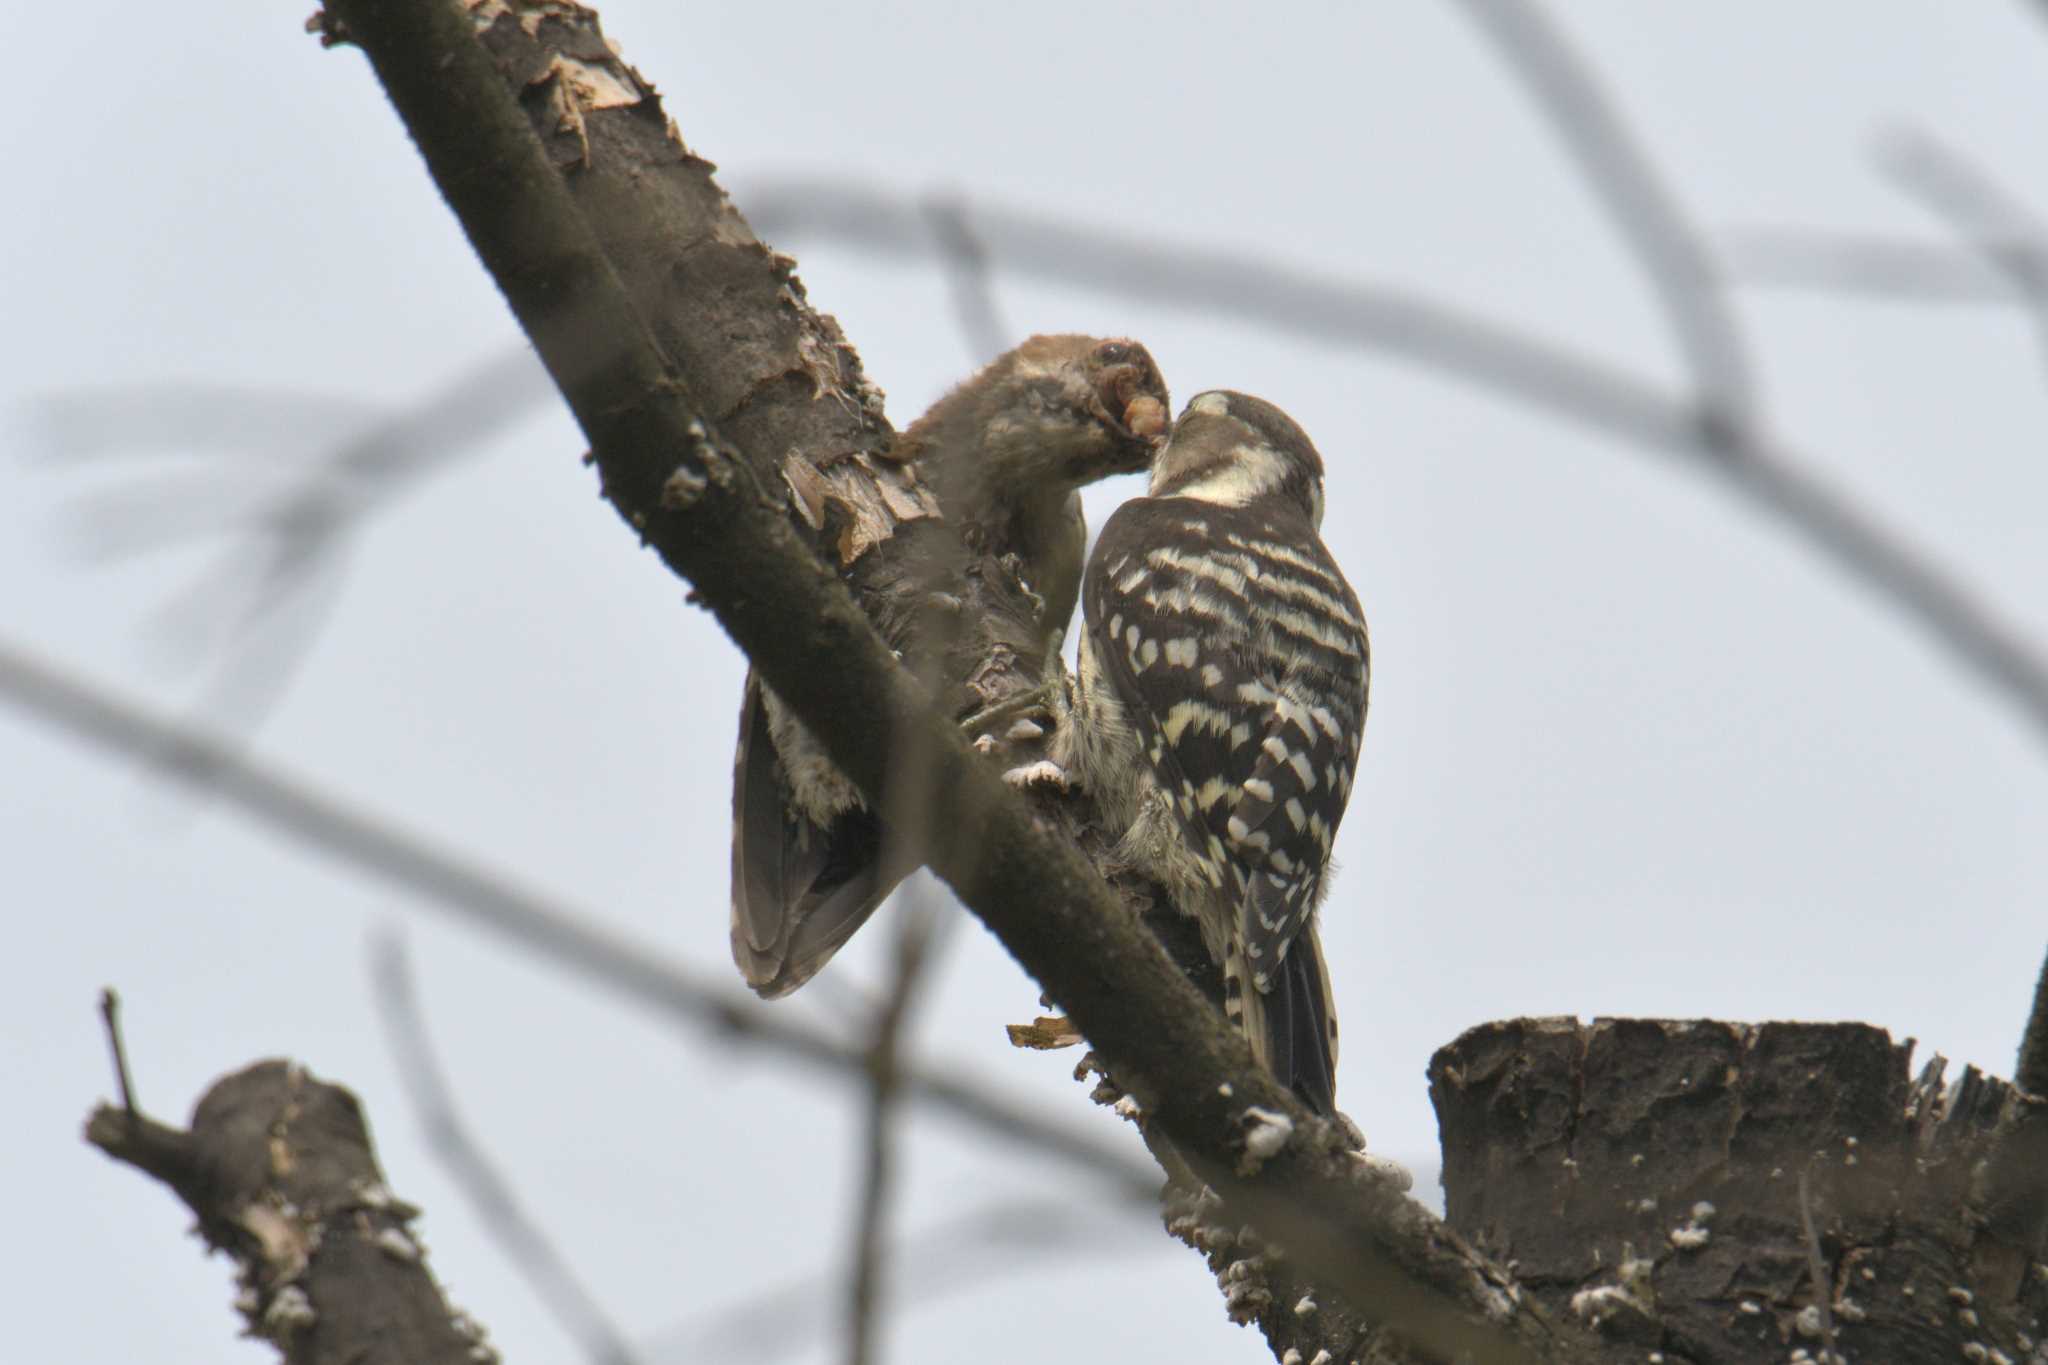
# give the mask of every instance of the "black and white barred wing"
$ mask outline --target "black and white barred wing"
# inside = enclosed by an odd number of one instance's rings
[[[1125,702],[1156,781],[1173,805],[1203,876],[1239,909],[1235,932],[1255,989],[1265,992],[1314,909],[1358,756],[1369,658],[1358,604],[1307,522],[1187,499],[1155,498],[1128,503],[1106,525],[1087,582],[1098,663]]]
[[[1247,870],[1241,930],[1255,988],[1264,993],[1322,898],[1337,830],[1349,798],[1360,752],[1369,678],[1369,645],[1359,604],[1317,537],[1304,524],[1292,538],[1283,524],[1227,532],[1210,562],[1237,570],[1266,602],[1254,650],[1255,668],[1236,685],[1240,699],[1259,714],[1251,736],[1257,752],[1233,807],[1210,815]]]

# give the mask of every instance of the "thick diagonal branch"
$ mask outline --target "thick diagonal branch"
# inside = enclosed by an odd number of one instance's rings
[[[780,449],[742,451],[681,347],[666,351],[641,306],[699,304],[697,326],[726,336],[742,316],[719,313],[724,296],[658,301],[628,290],[571,188],[591,164],[627,154],[619,125],[666,125],[650,90],[602,47],[568,31],[592,18],[558,2],[523,13],[491,0],[475,9],[417,0],[338,0],[330,11],[368,55],[434,176],[588,435],[607,495],[672,569],[687,579],[760,671],[872,800],[892,752],[928,752],[934,805],[950,815],[934,827],[926,858],[1085,1031],[1158,1126],[1235,1209],[1280,1239],[1338,1295],[1398,1326],[1421,1360],[1467,1352],[1491,1360],[1534,1360],[1569,1347],[1546,1325],[1486,1291],[1497,1272],[1443,1234],[1428,1214],[1374,1185],[1347,1149],[1264,1073],[1070,843],[1037,824],[996,773],[978,762],[889,655],[841,583],[797,536],[757,473]],[[707,225],[666,221],[628,197],[607,203],[606,232],[654,237]],[[1248,1109],[1286,1116],[1294,1136],[1271,1151],[1246,1151]],[[742,395],[742,408],[831,401],[837,393],[822,374],[817,395],[781,384]],[[542,62],[520,38],[571,36],[580,47]],[[737,216],[719,201],[710,229],[732,235]],[[662,324],[689,334],[692,314],[679,306]]]

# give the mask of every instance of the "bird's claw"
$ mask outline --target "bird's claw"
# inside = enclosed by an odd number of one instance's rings
[[[1056,683],[1049,679],[1032,687],[1013,694],[991,705],[959,722],[960,728],[970,733],[991,731],[1001,723],[1019,719],[1034,711],[1048,711],[1056,694]]]
[[[1044,786],[1050,786],[1062,791],[1070,790],[1070,783],[1065,769],[1048,759],[1041,759],[1005,771],[1003,777],[1006,783],[1021,790]]]

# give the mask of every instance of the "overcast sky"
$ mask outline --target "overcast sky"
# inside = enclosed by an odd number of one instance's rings
[[[303,1],[212,9],[84,3],[42,8],[15,69],[0,261],[0,637],[153,707],[247,735],[254,755],[498,869],[680,961],[726,976],[729,764],[743,659],[598,498],[573,424],[544,401],[364,518],[344,557],[251,636],[232,633],[261,562],[247,510],[297,483],[364,423],[426,401],[519,339],[361,59],[302,35]],[[1134,335],[1153,349],[1177,398],[1229,386],[1278,402],[1316,439],[1330,468],[1326,536],[1368,611],[1376,653],[1371,722],[1324,923],[1345,1039],[1338,1096],[1380,1152],[1434,1171],[1427,1057],[1469,1025],[1523,1013],[1861,1020],[2005,1075],[2048,935],[2048,737],[1890,603],[1679,454],[1651,450],[1384,351],[1022,271],[996,264],[995,293],[1010,329]],[[851,1088],[667,1027],[397,893],[0,708],[0,842],[11,945],[0,953],[0,1166],[14,1175],[9,1355],[25,1360],[263,1361],[269,1349],[233,1341],[227,1264],[202,1260],[170,1195],[79,1142],[88,1105],[112,1092],[94,994],[119,986],[142,1101],[176,1120],[217,1074],[284,1054],[356,1090],[450,1290],[518,1361],[576,1358],[423,1145],[367,984],[371,934],[402,932],[463,1109],[618,1323],[657,1360],[767,1358],[770,1341],[691,1336],[760,1290],[834,1273],[846,1235],[857,1110]],[[935,192],[1175,246],[1243,252],[1346,283],[1392,285],[1547,338],[1673,394],[1687,371],[1644,275],[1520,86],[1457,5],[1119,6],[693,5],[620,2],[605,24],[739,202],[775,202],[813,301],[839,317],[902,425],[973,364],[937,267],[836,236],[789,186],[817,176],[908,199]],[[1687,212],[1718,239],[1765,226],[1954,242],[1875,157],[1884,135],[1924,129],[2041,205],[2048,17],[2026,4],[1579,4],[1566,17]],[[2040,337],[2019,308],[1755,287],[1736,297],[1767,429],[2048,651],[2048,395]],[[1047,1251],[1001,1247],[909,1269],[889,1335],[892,1359],[1261,1360],[1195,1257],[1060,1165],[920,1117],[897,1225],[911,1235],[1003,1200],[1064,1201],[1083,1231]],[[1086,1131],[1137,1147],[1068,1077],[1072,1056],[1013,1052],[1000,1027],[1036,1012],[1036,988],[968,921],[918,1027],[921,1050]],[[223,389],[198,408],[251,416],[239,448],[166,438],[176,411],[137,385]],[[788,1305],[757,1314],[790,1362],[835,1360],[828,1338]],[[109,411],[123,397],[124,448],[90,459],[51,412]],[[887,938],[870,933],[828,975],[874,982]],[[776,1007],[832,1021],[830,986]],[[1092,521],[1138,487],[1125,479],[1090,498]]]

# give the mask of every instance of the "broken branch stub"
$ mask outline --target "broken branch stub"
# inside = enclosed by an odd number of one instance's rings
[[[102,1104],[88,1117],[86,1139],[112,1157],[162,1180],[190,1207],[209,1246],[228,1252],[237,1267],[236,1305],[250,1334],[271,1341],[292,1365],[492,1365],[498,1357],[476,1322],[446,1302],[411,1226],[419,1211],[395,1197],[383,1181],[360,1106],[350,1091],[317,1080],[297,1064],[270,1059],[216,1081],[195,1107],[189,1130],[180,1131],[124,1109]]]

